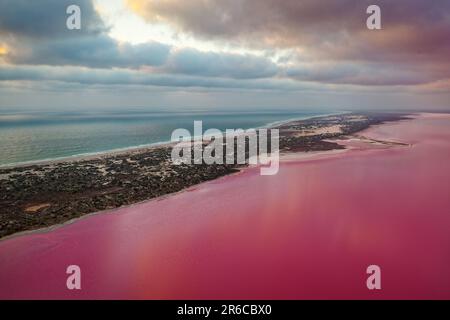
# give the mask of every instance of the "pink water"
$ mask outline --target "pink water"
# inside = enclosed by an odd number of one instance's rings
[[[413,147],[352,151],[327,159],[283,162],[277,176],[260,176],[258,167],[202,185],[190,190],[158,200],[88,217],[51,231],[16,237],[0,242],[0,298],[155,298],[206,299],[231,298],[235,299],[360,298],[429,298],[450,299],[450,117],[429,117],[371,128],[364,134],[376,138],[390,138],[411,143]],[[66,267],[72,264],[80,265],[82,273],[82,291],[66,290]],[[382,290],[370,292],[366,286],[366,267],[372,264],[381,266]]]

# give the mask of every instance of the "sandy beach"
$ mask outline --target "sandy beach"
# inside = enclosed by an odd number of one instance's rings
[[[371,139],[400,142],[405,145],[376,146],[372,141],[344,152],[332,151],[332,155],[282,161],[279,174],[275,176],[260,176],[256,167],[248,168],[239,173],[201,184],[173,195],[86,217],[47,232],[41,231],[0,241],[0,298],[5,299],[17,298],[112,299],[310,299],[314,298],[361,299],[450,299],[450,279],[448,275],[450,244],[450,199],[450,172],[447,165],[450,160],[450,115],[421,115],[412,120],[389,123],[372,127],[359,134]],[[366,266],[377,263],[382,268],[383,290],[376,292],[366,290]],[[82,291],[71,291],[66,288],[66,267],[72,264],[79,265],[82,271]]]

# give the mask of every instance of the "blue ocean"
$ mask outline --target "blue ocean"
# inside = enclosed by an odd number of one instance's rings
[[[209,111],[189,111],[171,112],[149,111],[111,111],[93,112],[89,111],[77,112],[10,112],[0,112],[0,166],[11,165],[46,160],[99,153],[130,148],[146,146],[170,141],[173,130],[183,128],[193,131],[193,121],[198,120],[203,120],[203,130],[214,128],[221,130],[242,128],[243,129],[263,127],[281,121],[311,117],[326,113],[307,111],[256,111],[252,112],[236,111],[231,112]]]

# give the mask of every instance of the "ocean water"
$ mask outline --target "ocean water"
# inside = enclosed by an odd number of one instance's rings
[[[0,166],[16,164],[88,154],[92,154],[153,144],[169,141],[173,130],[180,128],[188,129],[192,134],[194,120],[203,120],[203,129],[215,128],[220,130],[240,128],[244,129],[261,127],[279,121],[315,116],[321,113],[308,111],[298,112],[293,111],[235,112],[151,112],[141,111],[119,112],[115,111],[103,112],[58,112],[0,113]]]
[[[249,168],[237,175],[231,175],[199,185],[189,191],[115,210],[113,214],[97,214],[52,230],[14,237],[0,242],[0,299],[446,299],[450,299],[450,166],[450,118],[423,118],[371,127],[364,132],[365,137],[401,141],[413,146],[384,149],[354,150],[318,160],[280,162],[280,172],[273,176],[261,176],[258,167]],[[82,290],[66,290],[66,266],[75,263],[82,268]],[[381,290],[368,290],[366,269],[372,263],[381,267]]]

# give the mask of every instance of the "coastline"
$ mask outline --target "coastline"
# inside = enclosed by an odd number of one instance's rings
[[[128,206],[90,214],[59,226],[14,235],[0,242],[0,296],[7,298],[109,299],[225,299],[229,298],[248,299],[349,299],[448,298],[449,279],[442,277],[448,266],[449,234],[450,219],[447,214],[450,171],[441,168],[450,158],[448,146],[450,115],[445,120],[416,117],[407,122],[400,121],[374,126],[359,134],[369,139],[364,148],[347,151],[325,151],[326,158],[315,157],[325,153],[314,152],[311,160],[282,160],[279,175],[267,177],[259,175],[258,167],[248,167],[237,173],[197,185],[179,192]],[[368,264],[374,263],[389,271],[383,273],[384,289],[375,295],[366,288],[364,274]],[[83,269],[83,290],[78,292],[67,290],[63,285],[66,280],[64,271],[69,264],[77,264]],[[373,141],[390,142],[394,136],[404,144],[380,145]],[[425,174],[412,174],[425,165],[429,168]],[[405,259],[418,268],[404,268]]]
[[[114,214],[124,209],[132,209],[137,206],[148,203],[153,202],[161,201],[174,196],[193,191],[202,186],[221,182],[221,180],[240,175],[246,172],[246,170],[253,168],[257,168],[257,166],[248,166],[240,168],[238,171],[225,175],[221,176],[213,180],[207,180],[172,193],[164,194],[154,198],[146,199],[140,201],[114,208],[93,212],[88,213],[60,223],[40,228],[21,231],[0,238],[0,243],[12,239],[19,237],[36,234],[44,234],[78,222],[94,216]]]
[[[134,146],[123,148],[89,153],[85,153],[69,156],[60,157],[37,160],[33,160],[2,165],[0,165],[0,170],[5,169],[11,169],[28,167],[32,166],[55,165],[59,164],[93,160],[116,156],[127,155],[131,155],[135,153],[145,152],[160,148],[169,147],[174,144],[169,141],[165,142],[160,142],[154,143],[147,145],[138,146]]]
[[[47,165],[78,161],[99,159],[119,155],[124,155],[149,151],[160,148],[173,146],[175,143],[169,140],[145,144],[114,149],[95,152],[89,152],[78,154],[54,158],[42,159],[17,162],[0,165],[0,169],[9,169],[40,165]],[[341,112],[337,112],[311,116],[289,118],[289,119],[270,122],[253,129],[268,129],[291,123],[291,122],[331,116],[351,113],[348,111],[343,111]]]
[[[0,203],[4,212],[0,216],[0,239],[32,230],[39,230],[75,221],[82,217],[155,199],[187,190],[202,183],[238,172],[247,166],[240,165],[186,166],[175,166],[167,161],[171,145],[165,145],[124,151],[119,153],[110,153],[69,161],[57,162],[6,169],[0,168],[0,189],[4,192]],[[303,158],[311,160],[345,152],[349,149],[339,143],[339,139],[346,135],[353,134],[373,125],[387,121],[395,121],[406,118],[402,115],[379,115],[362,119],[360,114],[345,113],[290,121],[277,126],[280,130],[280,142],[281,160]],[[342,126],[342,132],[324,132],[323,128],[334,127],[337,122]],[[311,134],[310,130],[317,130],[317,134]]]

